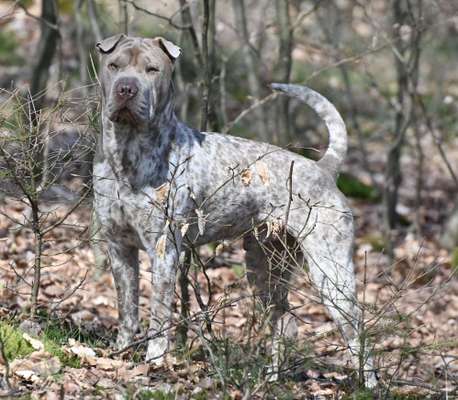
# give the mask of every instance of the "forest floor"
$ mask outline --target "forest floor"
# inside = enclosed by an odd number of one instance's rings
[[[436,239],[440,230],[440,214],[450,207],[440,169],[433,158],[427,168],[439,173],[428,174],[420,215],[426,228],[419,238],[409,226],[399,232],[393,262],[384,253],[379,218],[380,204],[359,200],[352,200],[357,226],[355,256],[359,298],[365,309],[366,333],[370,337],[383,385],[378,395],[357,391],[354,372],[350,367],[348,353],[325,308],[319,304],[305,272],[298,270],[290,292],[290,301],[299,326],[298,341],[288,344],[291,351],[282,380],[270,383],[264,374],[270,345],[265,313],[253,298],[245,278],[244,254],[240,242],[230,243],[222,250],[209,246],[200,249],[202,260],[211,260],[205,274],[198,267],[191,271],[191,320],[187,345],[182,351],[169,353],[166,366],[160,368],[143,363],[144,344],[113,356],[117,322],[116,295],[111,272],[96,270],[89,240],[90,209],[82,207],[71,214],[64,224],[51,231],[45,239],[38,315],[34,324],[27,319],[33,275],[34,237],[29,229],[17,229],[11,219],[23,220],[26,209],[23,203],[7,198],[3,200],[0,222],[0,336],[4,350],[0,363],[0,373],[8,378],[0,393],[41,399],[74,398],[206,399],[217,398],[376,398],[456,398],[458,385],[458,282],[450,253],[440,248]],[[146,257],[142,255],[140,290],[140,310],[143,332],[147,326],[150,274]],[[405,181],[401,195],[405,217],[411,221],[416,220],[412,205],[410,181]],[[50,224],[66,213],[66,206],[49,206],[50,213],[46,224]],[[405,173],[414,172],[415,162],[406,157]],[[180,296],[177,292],[175,320],[179,320]],[[207,331],[209,318],[212,332]]]

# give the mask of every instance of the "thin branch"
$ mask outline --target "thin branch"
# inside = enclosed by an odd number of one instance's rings
[[[279,94],[278,92],[273,92],[263,98],[259,99],[256,99],[254,103],[249,107],[241,112],[240,113],[234,120],[230,122],[223,128],[222,132],[224,133],[228,133],[233,127],[235,125],[239,122],[248,114],[255,110],[259,107],[277,98]]]
[[[183,12],[183,8],[182,6],[179,10],[172,14],[172,16],[168,17],[151,11],[145,8],[140,6],[133,0],[124,0],[122,1],[129,4],[136,10],[142,12],[146,14],[157,18],[163,20],[167,22],[172,26],[177,29],[183,29],[183,30],[192,28],[190,24],[188,24],[182,25],[178,24],[173,20],[179,12]],[[184,7],[189,7],[189,4]]]

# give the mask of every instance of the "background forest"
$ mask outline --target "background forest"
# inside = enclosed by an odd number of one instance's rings
[[[1,0],[0,13],[0,396],[25,398],[228,399],[276,398],[353,399],[450,399],[458,397],[458,81],[458,2],[449,0],[139,0]],[[163,36],[183,48],[175,70],[176,111],[180,118],[193,127],[270,142],[316,160],[327,147],[327,133],[323,123],[307,106],[270,92],[270,82],[304,83],[328,97],[342,114],[349,132],[350,151],[338,184],[351,203],[356,221],[355,257],[359,297],[364,309],[364,334],[369,338],[383,384],[373,392],[362,389],[334,324],[317,300],[304,274],[297,274],[290,298],[300,329],[279,382],[270,382],[265,375],[270,343],[265,313],[249,293],[241,241],[219,243],[196,250],[188,284],[177,285],[176,321],[177,350],[171,353],[167,367],[155,368],[143,363],[144,339],[120,354],[112,347],[117,327],[116,294],[104,248],[92,213],[91,168],[100,128],[100,100],[95,43],[105,37],[122,32],[145,37]],[[142,268],[140,311],[146,328],[150,274],[144,262]]]

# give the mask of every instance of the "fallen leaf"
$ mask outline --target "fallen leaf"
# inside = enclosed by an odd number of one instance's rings
[[[137,377],[142,376],[147,376],[149,371],[150,365],[145,363],[146,364],[141,364],[137,365],[131,369],[126,369],[122,371],[119,375],[120,377],[126,381],[129,381]]]
[[[14,371],[14,374],[24,380],[34,382],[38,381],[40,379],[39,377],[34,371],[25,369],[21,369]]]
[[[114,388],[116,385],[116,383],[111,379],[104,377],[99,380],[98,379],[97,386],[106,389]]]
[[[31,345],[33,349],[38,350],[44,350],[44,344],[39,340],[32,337],[26,333],[23,333],[22,337]]]
[[[68,349],[72,354],[76,355],[81,358],[95,357],[96,355],[95,351],[89,347],[83,345],[79,343],[74,339],[70,338],[68,342],[70,346]]]
[[[155,189],[156,201],[160,204],[164,204],[166,201],[167,200],[170,188],[170,184],[168,183],[164,183],[164,184],[159,187],[160,188]]]
[[[167,235],[165,234],[163,234],[158,240],[156,244],[156,254],[159,259],[164,259],[165,257],[166,247],[166,243]]]
[[[110,305],[110,303],[107,297],[103,296],[97,296],[93,301],[95,305],[102,305],[106,306]]]
[[[181,226],[181,235],[183,238],[186,234],[189,228],[189,224],[187,223],[186,223]]]
[[[250,169],[246,169],[241,172],[241,180],[244,185],[247,186],[251,184],[252,177],[252,173]]]
[[[199,234],[202,235],[204,234],[205,224],[205,217],[202,210],[201,209],[197,209],[195,210],[198,220],[198,226]]]
[[[95,359],[95,365],[99,368],[103,370],[114,370],[118,369],[124,365],[126,363],[122,361],[104,357],[98,357],[96,358]]]
[[[62,287],[55,284],[54,285],[50,285],[44,288],[43,291],[47,296],[52,297],[60,297],[64,295],[65,291],[66,290]]]
[[[221,242],[216,246],[215,251],[215,255],[217,256],[221,255],[221,254],[223,251],[224,247],[224,243],[222,242]]]
[[[266,239],[269,238],[272,233],[274,234],[278,234],[281,232],[283,224],[282,221],[278,220],[279,219],[274,219],[266,222],[267,228]]]
[[[16,359],[11,362],[10,367],[12,373],[17,376],[28,381],[35,382],[38,380],[42,379],[59,372],[61,368],[61,364],[58,358],[51,355],[50,353],[41,350],[31,353],[27,358],[21,359]]]
[[[269,171],[266,163],[262,161],[257,161],[255,164],[256,170],[264,186],[269,186],[270,182]]]

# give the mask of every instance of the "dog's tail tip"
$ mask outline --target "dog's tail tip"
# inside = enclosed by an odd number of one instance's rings
[[[275,83],[271,83],[270,86],[273,91],[287,93],[291,93],[297,90],[300,88],[303,90],[307,91],[311,90],[307,87],[302,85],[301,86],[293,84]]]
[[[347,148],[347,134],[345,125],[339,113],[333,104],[321,94],[303,85],[278,83],[272,83],[271,87],[274,91],[283,93],[289,96],[297,98],[310,106],[326,123],[329,133],[329,142],[328,149],[322,158],[318,163],[336,177],[346,156]]]
[[[270,86],[272,90],[277,91],[284,91],[285,89],[286,84],[278,83],[271,83]]]

